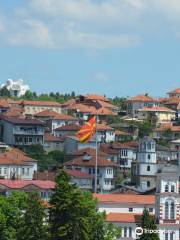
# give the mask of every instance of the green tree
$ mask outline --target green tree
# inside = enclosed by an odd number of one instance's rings
[[[157,226],[155,222],[155,218],[152,216],[150,216],[149,211],[145,208],[143,211],[143,214],[141,218],[140,228],[141,226],[143,230],[147,229],[145,230],[157,230]],[[142,235],[140,236],[140,240],[159,240],[159,238],[158,233],[151,233],[149,232],[147,233],[144,231]]]
[[[25,209],[24,214],[21,220],[21,225],[19,229],[18,230],[18,240],[46,240],[48,236],[47,228],[47,224],[46,226],[45,221],[46,217],[45,213],[45,209],[43,206],[38,194],[34,192],[35,193],[30,193],[27,200],[27,206]]]
[[[105,215],[104,213],[99,213],[96,205],[96,201],[93,199],[91,194],[87,192],[83,192],[75,186],[69,183],[70,179],[68,175],[62,170],[59,175],[56,179],[56,186],[54,194],[52,196],[50,203],[51,204],[49,221],[50,229],[50,239],[53,240],[89,240],[106,240],[107,233],[106,228],[104,223]],[[107,240],[111,240],[114,238],[114,234],[112,238]]]
[[[2,87],[0,90],[0,96],[3,97],[10,97],[10,92],[6,87]]]
[[[152,132],[152,127],[150,122],[149,121],[145,121],[141,123],[137,123],[137,124],[139,127],[139,137],[142,138],[145,136],[150,136],[150,135]]]
[[[55,150],[48,153],[49,162],[50,161],[52,166],[59,167],[63,165],[64,161],[64,154],[63,152],[58,150]]]

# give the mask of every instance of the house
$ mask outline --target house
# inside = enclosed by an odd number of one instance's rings
[[[87,191],[92,191],[92,176],[86,173],[79,171],[80,170],[63,169],[70,177],[70,183],[73,184],[77,185],[80,189]],[[55,181],[55,179],[58,174],[59,173],[55,171],[51,172],[46,171],[42,172],[35,172],[33,178],[33,179],[38,180],[46,180]]]
[[[177,107],[177,118],[180,123],[180,101]]]
[[[156,191],[156,195],[142,195],[120,194],[96,194],[93,196],[97,199],[99,211],[105,211],[107,215],[106,221],[114,224],[122,229],[122,234],[120,239],[124,240],[129,239],[136,239],[142,234],[142,230],[137,237],[137,227],[140,222],[144,207],[149,211],[150,215],[155,219],[157,226],[157,231],[160,240],[175,240],[179,239],[180,235],[179,230],[179,225],[180,221],[179,216],[180,196],[179,191],[179,170],[178,166],[167,164],[157,173]]]
[[[11,79],[8,79],[6,83],[1,85],[1,89],[5,87],[5,89],[6,87],[8,91],[9,90],[11,96],[14,97],[20,97],[24,95],[25,95],[26,91],[30,90],[29,86],[23,83],[25,82],[21,79],[19,79],[15,81]]]
[[[127,102],[127,115],[132,118],[136,118],[138,119],[139,110],[145,107],[156,107],[160,105],[159,100],[151,97],[147,94],[143,95],[138,95],[128,99]]]
[[[112,142],[114,143],[106,144],[101,144],[100,149],[102,151],[110,156],[111,156],[111,160],[118,164],[119,168],[124,171],[131,169],[131,162],[137,158],[138,144],[135,142],[127,142],[123,143],[117,142]]]
[[[49,133],[45,133],[44,138],[44,143],[43,147],[46,152],[54,151],[55,150],[64,151],[64,141],[63,137],[58,137],[53,135]]]
[[[43,146],[44,140],[44,123],[41,121],[34,119],[20,118],[12,117],[8,117],[1,115],[0,118],[0,136],[3,142],[4,142],[9,145],[18,146],[27,146],[33,144],[42,144]]]
[[[7,99],[3,98],[1,98],[0,101],[0,114],[7,112],[10,108],[11,107]]]
[[[70,182],[73,184],[77,185],[80,189],[85,190],[87,190],[92,191],[93,189],[92,182],[93,180],[93,176],[89,174],[78,170],[72,169],[65,169],[65,172],[69,175],[71,179]]]
[[[176,89],[171,91],[167,93],[169,96],[169,98],[175,98],[173,97],[178,98],[180,98],[180,88],[178,88]]]
[[[142,107],[144,108],[137,110],[139,111],[138,118],[140,120],[150,120],[152,124],[156,126],[163,123],[169,123],[173,120],[175,120],[176,116],[176,111],[173,110],[163,106],[158,106],[154,107]]]
[[[27,179],[31,180],[33,177],[34,170],[35,171],[37,171],[37,161],[29,157],[23,152],[18,149],[13,148],[8,151],[3,153],[0,153],[0,178],[11,179]]]
[[[175,140],[179,138],[180,138],[180,126],[178,126],[170,124],[163,124],[159,127],[154,129],[153,132],[153,138],[158,140],[159,139],[165,139],[170,141],[171,140]]]
[[[61,104],[57,102],[51,101],[34,101],[28,100],[24,100],[22,101],[21,101],[20,105],[23,110],[24,114],[27,115],[34,115],[38,113],[48,109],[49,110],[56,111],[54,112],[61,113]]]
[[[79,124],[79,120],[69,115],[57,113],[57,112],[50,110],[47,109],[34,115],[35,118],[40,120],[46,122],[46,126],[53,132],[55,128],[61,127],[66,125]]]
[[[111,191],[114,187],[113,179],[114,179],[115,174],[115,170],[117,167],[117,165],[111,161],[100,155],[98,155],[97,160],[97,181],[98,191],[103,192],[107,192]],[[95,181],[95,169],[96,155],[95,150],[93,151],[92,149],[91,153],[86,153],[86,150],[83,155],[73,159],[64,163],[64,165],[67,169],[78,170],[91,175],[93,178],[93,187],[94,189]]]
[[[99,143],[107,142],[111,142],[115,140],[115,130],[109,126],[105,124],[97,124],[96,133],[92,139],[92,141],[96,141],[96,136]],[[66,125],[61,127],[59,127],[54,130],[54,134],[55,136],[74,135],[80,130],[81,126],[74,124],[70,125]]]
[[[71,125],[66,125],[59,127],[55,129],[54,130],[54,135],[60,137],[60,136],[69,135],[74,135],[79,131],[81,127],[79,125],[75,124],[69,124]]]
[[[0,195],[3,195],[8,196],[14,191],[21,191],[29,193],[30,192],[37,192],[42,200],[47,201],[49,201],[51,194],[52,196],[53,191],[55,188],[55,182],[47,180],[48,181],[36,180],[16,180],[0,179]]]
[[[106,120],[106,117],[110,115],[117,115],[118,111],[118,107],[112,104],[106,97],[97,95],[95,94],[89,94],[87,95],[81,95],[77,98],[76,99],[72,99],[62,104],[62,108],[67,112],[70,114],[72,114],[83,122],[84,121],[85,121],[90,117],[94,115],[97,115],[98,119],[98,121],[105,120]]]
[[[118,142],[122,142],[129,141],[133,139],[133,135],[127,132],[119,130],[116,130],[115,133],[115,141]]]

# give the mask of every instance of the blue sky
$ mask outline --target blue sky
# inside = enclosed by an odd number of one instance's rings
[[[0,0],[0,84],[10,78],[15,79],[22,78],[28,83],[33,91],[42,92],[58,91],[63,93],[74,91],[77,93],[91,93],[104,94],[111,97],[116,96],[131,96],[136,94],[149,92],[152,96],[164,96],[166,92],[180,86],[180,0],[174,0],[63,0]]]

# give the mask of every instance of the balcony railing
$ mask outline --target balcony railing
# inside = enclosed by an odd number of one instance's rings
[[[44,131],[42,130],[23,130],[13,129],[13,134],[20,135],[43,135],[44,133]]]

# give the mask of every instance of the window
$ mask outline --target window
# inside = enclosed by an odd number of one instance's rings
[[[175,188],[174,185],[171,185],[171,192],[175,192]]]
[[[150,166],[147,166],[147,171],[150,171]]]
[[[168,219],[169,217],[169,204],[166,200],[165,205],[165,219]]]
[[[129,208],[129,212],[133,212],[133,208]]]
[[[170,240],[173,240],[174,238],[174,233],[172,231],[170,234]]]
[[[150,160],[151,159],[151,155],[149,153],[148,155],[148,160]]]
[[[2,173],[2,168],[0,168],[0,176]]]
[[[132,237],[132,229],[133,228],[129,227],[129,237]]]
[[[153,212],[153,208],[149,208],[149,212]]]
[[[127,237],[127,227],[124,227],[124,237]]]
[[[29,175],[29,168],[27,168],[27,175]]]
[[[174,219],[175,217],[175,207],[174,202],[171,202],[170,207],[170,219]]]
[[[26,174],[25,173],[25,169],[23,167],[22,169],[22,175]]]
[[[147,187],[150,187],[150,181],[147,181]]]
[[[4,175],[8,174],[7,173],[7,168],[4,168]]]
[[[168,233],[165,233],[165,240],[168,240]]]
[[[91,168],[89,168],[89,174],[91,174]]]
[[[168,192],[169,190],[169,186],[167,185],[165,185],[165,192]]]

